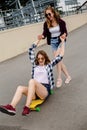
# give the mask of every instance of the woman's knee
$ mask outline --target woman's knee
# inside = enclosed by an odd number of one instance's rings
[[[29,82],[29,84],[35,84],[36,82],[34,79],[30,79]]]
[[[23,86],[18,86],[17,89],[17,91],[23,93],[24,91],[24,90]]]

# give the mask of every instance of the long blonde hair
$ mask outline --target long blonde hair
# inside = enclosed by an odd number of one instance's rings
[[[46,15],[46,11],[49,10],[54,14],[54,17],[57,23],[59,23],[60,15],[53,7],[49,6],[47,6],[44,12],[45,16]],[[46,20],[48,27],[52,27],[52,23],[47,17]]]

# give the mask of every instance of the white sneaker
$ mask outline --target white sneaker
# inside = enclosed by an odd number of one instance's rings
[[[70,75],[67,79],[66,77],[65,83],[68,84],[69,84],[70,80],[71,82],[71,78]]]

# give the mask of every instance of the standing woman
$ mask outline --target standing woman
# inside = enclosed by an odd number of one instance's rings
[[[50,45],[51,45],[54,56],[55,57],[60,49],[61,46],[60,41],[61,43],[60,36],[64,39],[65,43],[66,42],[67,32],[66,25],[65,21],[64,21],[61,19],[59,14],[57,14],[59,13],[55,11],[53,7],[49,6],[45,9],[45,13],[46,21],[44,22],[43,29],[43,34],[39,35],[38,36],[38,40],[45,39],[47,36],[47,44]],[[63,62],[62,60],[61,62],[57,64],[57,69],[58,75],[56,87],[61,87],[62,83],[62,79],[61,75],[62,71],[65,75],[66,77],[65,83],[68,84],[70,82],[71,78],[71,77],[68,72],[66,67]]]

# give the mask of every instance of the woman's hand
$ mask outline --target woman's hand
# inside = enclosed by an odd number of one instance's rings
[[[55,56],[59,55],[64,56],[65,47],[64,44],[65,38],[64,40],[63,36],[60,36],[61,43],[59,44],[61,44],[57,51],[56,52]]]
[[[38,35],[38,40],[40,40],[44,38],[44,36],[42,35]]]
[[[61,38],[65,40],[66,38],[66,33],[64,33],[64,34],[60,36],[60,40]]]
[[[62,37],[64,36],[60,36],[60,39],[62,43],[66,40]]]

